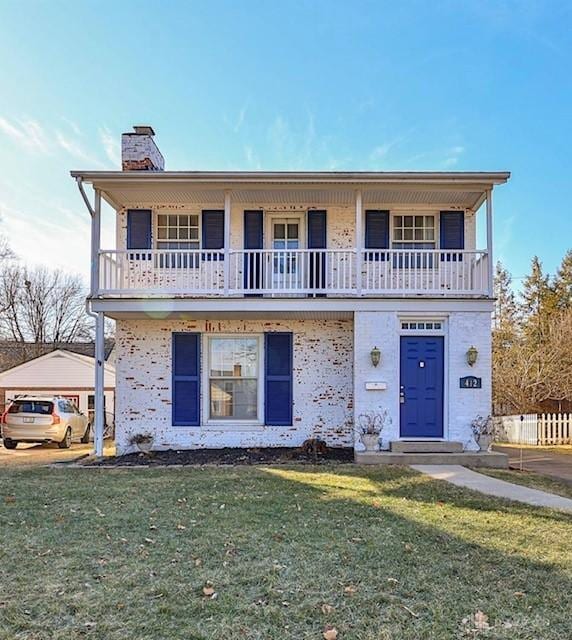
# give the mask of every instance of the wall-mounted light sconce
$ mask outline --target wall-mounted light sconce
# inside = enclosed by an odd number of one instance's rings
[[[374,346],[375,347],[371,350],[370,355],[371,361],[373,366],[376,367],[379,365],[381,357],[381,353],[378,347]]]
[[[478,350],[473,346],[472,346],[467,350],[466,355],[466,360],[469,365],[469,366],[473,366],[477,361],[478,357]]]

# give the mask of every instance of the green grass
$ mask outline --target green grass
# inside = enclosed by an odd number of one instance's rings
[[[567,483],[558,479],[529,471],[488,469],[478,469],[478,471],[490,476],[495,477],[510,482],[552,493],[572,499],[572,484]]]
[[[0,470],[0,639],[203,640],[321,640],[325,624],[337,627],[339,640],[490,638],[559,640],[572,637],[572,517],[557,512],[496,500],[430,479],[403,468],[366,469],[343,465],[314,467],[213,467],[164,470],[34,469]],[[477,630],[473,615],[480,610],[488,617],[489,630]],[[210,581],[217,597],[204,597],[203,588]]]

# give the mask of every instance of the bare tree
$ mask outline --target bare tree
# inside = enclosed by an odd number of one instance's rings
[[[15,263],[4,268],[0,282],[0,335],[19,342],[50,343],[56,344],[92,338],[89,318],[85,313],[85,292],[80,278],[57,270],[52,270],[42,267],[30,269]]]

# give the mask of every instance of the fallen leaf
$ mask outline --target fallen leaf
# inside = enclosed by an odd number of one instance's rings
[[[209,583],[208,583],[203,587],[202,591],[204,596],[209,598],[213,598],[214,597],[216,592],[215,591],[214,587]]]
[[[334,607],[332,605],[325,603],[321,605],[321,610],[323,614],[329,614],[333,612],[334,611]]]
[[[195,566],[201,566],[202,564],[202,560],[200,558],[196,558],[194,561]]]
[[[347,595],[352,595],[357,592],[357,587],[353,585],[348,585],[344,587],[344,593],[349,594]]]
[[[328,625],[329,626],[326,626],[323,632],[323,636],[324,640],[336,640],[338,637],[338,632],[336,628]]]
[[[156,541],[150,538],[144,538],[144,541],[149,544],[154,544],[155,542]]]
[[[486,630],[490,628],[488,621],[488,616],[481,611],[479,609],[474,615],[474,622],[476,630]]]
[[[178,524],[176,528],[179,530],[184,530],[187,528],[184,525],[180,524]]]
[[[4,497],[5,503],[15,503],[16,501],[16,500],[15,496],[11,495],[8,495]]]
[[[515,591],[513,595],[516,597],[524,597],[526,595],[525,592],[523,592],[517,591],[516,593]]]

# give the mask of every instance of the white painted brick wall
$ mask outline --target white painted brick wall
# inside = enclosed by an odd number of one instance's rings
[[[353,357],[351,321],[317,320],[292,321],[184,320],[118,320],[116,338],[116,430],[118,451],[125,452],[130,434],[150,431],[155,437],[155,448],[182,448],[276,446],[297,446],[310,437],[321,437],[331,446],[353,447],[352,398]],[[293,427],[262,427],[233,429],[216,427],[172,427],[171,406],[171,335],[177,331],[191,331],[203,333],[263,333],[267,331],[293,331],[294,337]]]
[[[164,170],[164,159],[155,142],[152,135],[132,133],[123,133],[121,139],[121,152],[123,169],[126,170],[126,163],[133,162],[140,162],[145,160],[149,160],[155,170]]]
[[[452,312],[429,318],[443,318],[445,329],[445,383],[447,387],[445,419],[445,438],[462,442],[467,449],[478,449],[471,432],[470,422],[479,414],[487,416],[491,411],[491,318],[489,312]],[[399,438],[399,353],[400,312],[356,312],[354,318],[354,399],[356,416],[365,412],[387,409],[392,422],[381,437],[386,448],[390,441]],[[483,389],[460,389],[459,378],[467,375],[482,377]],[[466,352],[473,344],[479,352],[477,364],[471,368],[466,362]],[[387,391],[367,391],[364,384],[369,381],[383,381],[387,383]],[[371,365],[370,352],[375,345],[381,350],[381,363],[376,369]],[[419,301],[419,317],[423,317],[423,301]]]

